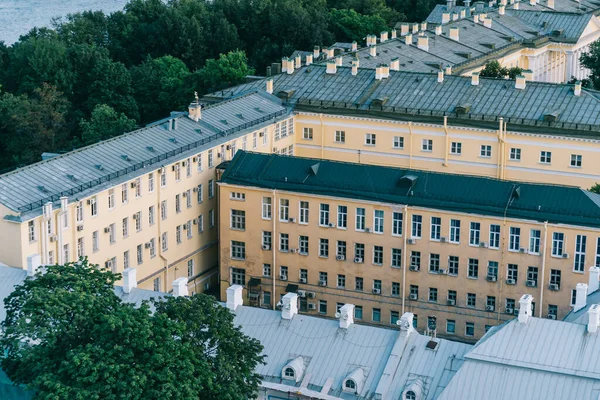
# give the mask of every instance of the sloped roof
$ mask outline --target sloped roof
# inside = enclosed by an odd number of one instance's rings
[[[505,212],[507,217],[594,227],[600,227],[600,208],[589,196],[599,196],[575,187],[505,181],[483,177],[447,174],[434,172],[286,156],[252,153],[239,151],[227,168],[222,177],[223,183],[329,196],[422,207],[459,212],[496,216],[503,216]],[[408,180],[401,179],[408,175],[416,176],[417,180],[412,186]],[[311,174],[311,166],[319,164],[318,175]]]

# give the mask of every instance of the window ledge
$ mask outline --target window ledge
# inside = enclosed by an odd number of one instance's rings
[[[467,276],[467,279],[476,280],[478,280],[478,277],[475,277]]]

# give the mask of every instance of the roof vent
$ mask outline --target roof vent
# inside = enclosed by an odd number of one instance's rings
[[[320,167],[320,163],[316,163],[310,167],[311,171],[311,173],[313,176],[317,176]]]
[[[225,119],[221,119],[220,122],[225,125],[228,125],[228,121]]]
[[[555,111],[547,113],[545,113],[543,118],[545,122],[551,122],[549,123],[557,122],[559,116],[559,112]]]
[[[148,146],[146,147],[148,151],[153,152],[155,152],[155,150],[152,146]]]
[[[243,115],[244,114],[235,114],[237,118],[242,119],[240,120],[244,120],[245,119]]]
[[[49,192],[44,186],[40,185],[41,186],[37,186],[37,189],[42,192],[45,193],[49,193]]]
[[[77,182],[78,179],[73,175],[72,174],[68,174],[67,177],[69,179],[72,181]]]
[[[169,141],[175,144],[177,144],[177,139],[175,138],[170,138]]]
[[[126,161],[132,161],[130,157],[127,155],[122,155],[121,158]]]
[[[431,340],[430,339],[426,345],[426,349],[432,350],[436,350],[439,344],[439,342],[432,339]]]
[[[101,171],[104,171],[104,167],[100,164],[96,164],[98,165],[95,165],[95,168]]]
[[[462,103],[464,104],[460,104],[455,107],[455,112],[459,115],[463,115],[469,113],[471,106],[471,104],[469,103]]]

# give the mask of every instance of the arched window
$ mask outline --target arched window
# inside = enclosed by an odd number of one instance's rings
[[[345,388],[349,390],[355,391],[356,389],[356,383],[351,379],[347,379],[345,382]]]
[[[293,368],[289,367],[285,369],[284,372],[285,377],[290,378],[294,378],[295,376],[295,372]]]
[[[416,400],[416,395],[414,391],[407,391],[405,395],[405,400]]]

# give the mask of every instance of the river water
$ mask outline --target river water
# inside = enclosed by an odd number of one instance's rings
[[[4,41],[7,44],[11,44],[18,40],[19,36],[26,33],[34,27],[50,26],[53,18],[60,17],[73,13],[89,10],[101,10],[107,13],[122,9],[128,0],[0,0],[0,41]]]

